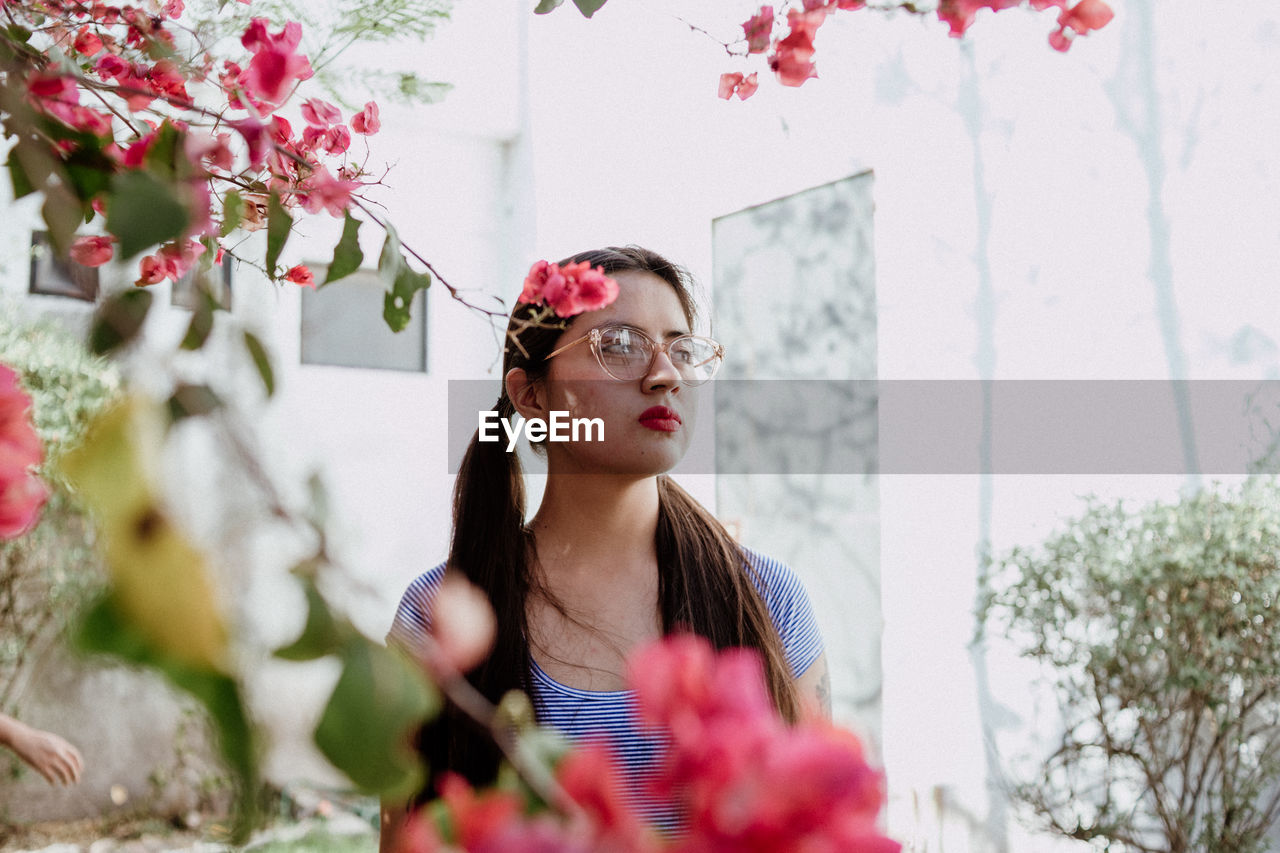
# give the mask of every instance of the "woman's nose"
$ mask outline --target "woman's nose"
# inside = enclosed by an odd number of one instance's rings
[[[663,349],[655,353],[648,373],[644,378],[644,386],[646,390],[654,390],[662,388],[670,388],[674,390],[678,388],[682,378],[675,366],[667,351]]]

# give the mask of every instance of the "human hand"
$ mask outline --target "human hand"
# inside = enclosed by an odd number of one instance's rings
[[[78,782],[83,768],[83,760],[77,748],[58,735],[18,723],[9,742],[10,747],[26,763],[39,773],[51,784],[71,785]]]

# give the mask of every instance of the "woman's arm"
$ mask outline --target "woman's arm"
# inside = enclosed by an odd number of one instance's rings
[[[796,681],[797,689],[802,707],[811,706],[820,711],[829,720],[832,714],[830,683],[828,666],[824,650]]]
[[[79,781],[82,770],[83,762],[80,754],[74,746],[58,735],[29,726],[8,715],[0,714],[0,744],[11,749],[26,763],[38,772],[51,784],[69,785]]]

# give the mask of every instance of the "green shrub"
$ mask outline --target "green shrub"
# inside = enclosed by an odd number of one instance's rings
[[[1065,722],[1061,739],[1037,777],[1017,784],[1013,792],[1053,831],[1116,849],[1250,853],[1265,850],[1265,836],[1280,807],[1280,487],[1260,477],[1235,490],[1208,490],[1172,503],[1155,503],[1136,510],[1091,501],[1084,514],[1037,549],[1016,549],[995,564],[990,596],[980,616],[988,632],[1004,630],[1024,655],[1044,665]]]
[[[118,375],[109,364],[88,354],[82,343],[52,321],[15,322],[16,309],[10,304],[0,315],[0,361],[17,370],[33,404],[33,420],[45,446],[45,461],[39,472],[53,491],[36,528],[11,542],[0,542],[0,710],[11,710],[29,675],[31,664],[52,639],[58,636],[78,610],[101,586],[104,572],[93,548],[93,530],[56,472],[59,457],[81,440],[89,420],[119,389]]]

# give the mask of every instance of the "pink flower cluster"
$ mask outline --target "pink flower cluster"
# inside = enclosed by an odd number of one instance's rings
[[[618,293],[618,286],[615,280],[606,276],[601,267],[593,268],[585,261],[561,267],[540,259],[531,268],[525,280],[518,302],[536,305],[548,305],[558,317],[571,317],[586,311],[601,309],[614,301]]]
[[[785,34],[775,39],[773,35],[777,18],[773,5],[764,5],[742,25],[747,54],[763,54],[773,48],[766,59],[782,85],[795,87],[816,76],[814,37],[829,14],[841,10],[854,10],[866,7],[866,0],[798,0],[799,7],[787,9]],[[965,33],[980,9],[1002,10],[1027,4],[1033,10],[1042,11],[1052,7],[1059,9],[1058,26],[1048,39],[1052,47],[1060,51],[1067,51],[1073,39],[1105,26],[1114,16],[1105,0],[961,0],[940,0],[935,11],[938,18],[949,25],[951,36],[958,37]],[[728,99],[735,95],[744,100],[756,91],[754,76],[734,72],[720,75],[719,97]]]
[[[30,470],[42,461],[43,454],[40,440],[30,417],[31,400],[19,385],[18,374],[6,365],[0,363],[0,540],[16,538],[34,527],[39,518],[40,510],[48,496],[47,487]]]
[[[162,133],[177,133],[191,169],[179,168],[172,190],[191,214],[186,232],[139,261],[139,286],[182,276],[199,253],[193,243],[213,248],[220,236],[219,189],[235,190],[261,182],[278,194],[284,206],[341,217],[351,205],[364,168],[343,160],[331,173],[320,157],[346,157],[354,134],[368,136],[381,130],[378,104],[370,101],[345,124],[340,109],[314,97],[301,104],[302,130],[296,136],[288,121],[275,113],[289,100],[298,84],[314,75],[308,57],[299,52],[303,29],[294,21],[273,32],[265,18],[254,18],[239,39],[248,59],[216,63],[207,53],[183,60],[170,23],[184,13],[184,0],[157,0],[158,14],[131,5],[43,0],[33,4],[2,4],[39,20],[41,33],[78,64],[77,74],[90,82],[83,83],[54,62],[34,68],[25,78],[27,99],[33,106],[73,129],[98,137],[90,157],[107,171],[151,169],[155,143]],[[109,235],[78,238],[71,254],[80,263],[95,267],[113,258],[115,239]],[[225,100],[207,106],[194,103],[187,87],[192,82],[214,85]],[[115,112],[80,105],[83,84]],[[72,139],[53,142],[57,155],[73,160],[79,142]],[[232,135],[242,136],[248,164],[237,167]],[[90,200],[97,213],[104,213],[110,190],[105,190]],[[241,221],[253,228],[259,223],[247,210]],[[287,279],[303,283],[295,269]]]
[[[876,819],[884,799],[883,776],[867,764],[857,738],[821,719],[811,719],[788,727],[774,709],[764,683],[762,666],[756,652],[734,648],[717,655],[703,638],[683,634],[646,647],[631,657],[629,671],[642,717],[670,732],[672,742],[667,762],[655,782],[660,794],[675,796],[687,809],[688,835],[679,849],[688,851],[797,850],[896,853],[901,847],[878,832]]]
[[[671,797],[685,809],[684,832],[668,839],[642,823],[628,805],[614,759],[607,747],[593,740],[577,746],[556,766],[555,779],[574,805],[562,820],[545,813],[527,817],[520,797],[510,790],[475,791],[456,776],[443,781],[434,821],[428,808],[411,817],[395,840],[397,853],[436,853],[440,851],[493,851],[579,853],[608,850],[614,853],[788,853],[898,853],[900,845],[877,831],[876,820],[884,799],[883,775],[868,766],[856,738],[825,721],[809,720],[788,727],[774,710],[765,687],[759,658],[753,652],[730,650],[717,655],[703,638],[676,635],[641,649],[630,659],[630,679],[643,717],[670,732],[670,748],[654,782],[660,795]]]

